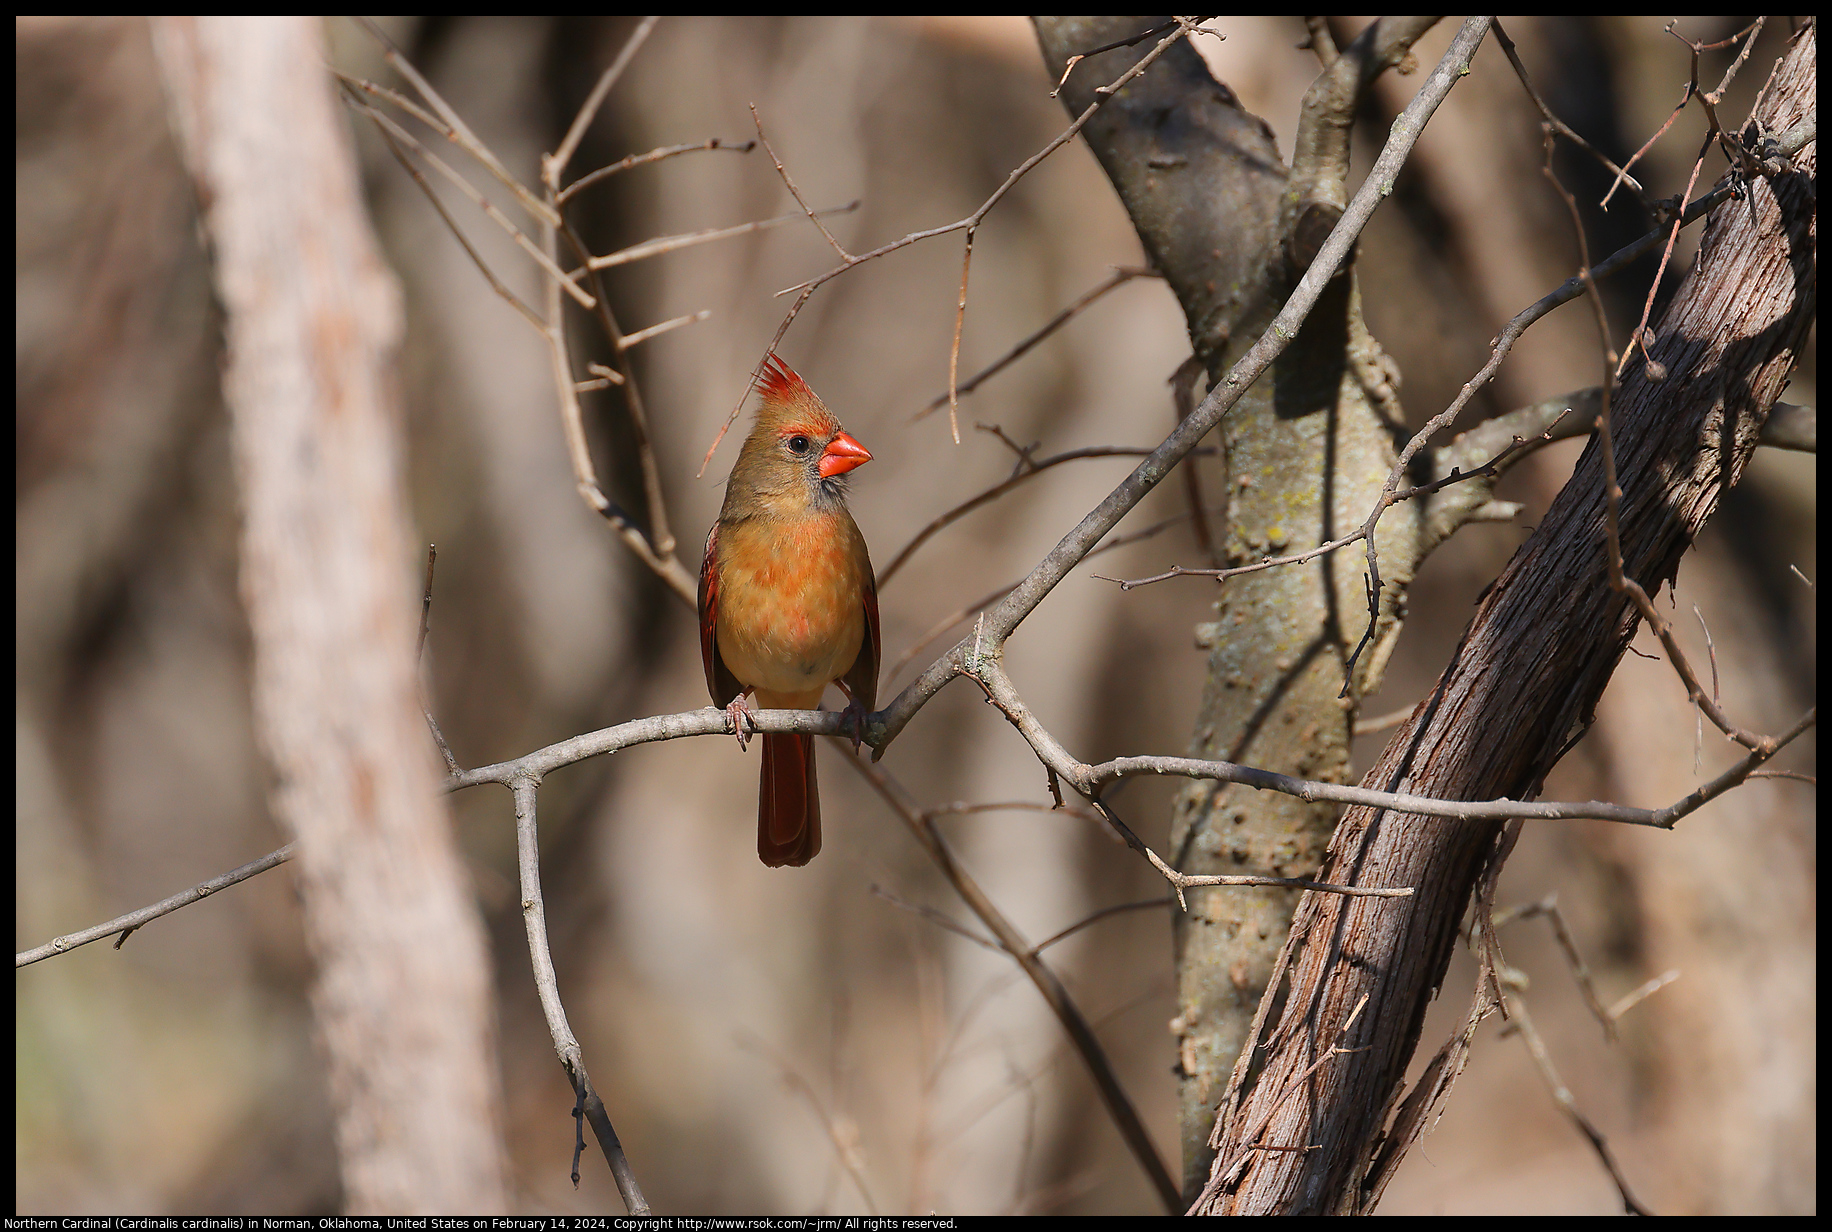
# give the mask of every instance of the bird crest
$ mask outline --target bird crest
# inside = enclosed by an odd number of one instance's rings
[[[791,411],[809,411],[817,420],[825,421],[833,419],[820,399],[797,373],[772,353],[767,358],[756,386],[762,402],[759,415],[772,414],[779,415]]]

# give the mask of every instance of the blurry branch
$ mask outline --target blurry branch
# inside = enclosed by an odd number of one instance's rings
[[[881,676],[881,681],[889,682],[914,658],[936,639],[965,620],[977,614],[1015,589],[1021,578],[992,591],[976,601],[945,616],[917,638]],[[1083,563],[1109,551],[1155,536],[1170,527],[1192,519],[1195,515],[1190,512],[1176,515],[1127,534],[1114,536],[1104,541],[1083,558]],[[1221,513],[1223,509],[1211,509],[1203,513]]]
[[[496,294],[538,329],[542,327],[541,317],[510,290],[494,273],[447,210],[424,176],[408,156],[407,151],[380,114],[365,104],[351,102],[353,109],[372,118],[391,153],[420,189]]]
[[[151,32],[178,146],[191,179],[222,317],[222,383],[240,503],[240,590],[250,629],[253,722],[276,785],[270,803],[284,830],[297,839],[303,928],[313,943],[312,1013],[325,1051],[344,1201],[353,1209],[389,1214],[432,1206],[487,1214],[507,1208],[486,942],[477,904],[467,890],[433,758],[421,735],[413,613],[400,599],[412,547],[399,469],[401,289],[383,260],[324,60],[323,30],[309,18],[208,16],[154,19]]]
[[[1497,19],[1494,25],[1494,33],[1497,41],[1512,66],[1523,89],[1547,123],[1553,126],[1557,133],[1588,154],[1614,175],[1618,183],[1624,183],[1645,201],[1644,188],[1625,168],[1619,167],[1561,120],[1550,108],[1536,90],[1512,40]]]
[[[113,948],[119,949],[135,930],[156,919],[290,860],[297,847],[296,841],[230,872],[225,873],[159,902],[82,931],[58,937],[43,945],[16,954],[16,968],[34,963],[118,933],[122,935]]]
[[[1162,278],[1157,272],[1146,268],[1117,266],[1113,275],[1083,295],[1030,335],[1018,343],[1003,356],[954,390],[956,396],[971,393],[982,383],[1014,362],[1089,306],[1120,285],[1137,278]],[[919,420],[949,402],[950,394],[944,391],[913,416],[912,420]]]
[[[731,142],[715,137],[702,142],[681,144],[658,148],[642,154],[631,155],[617,162],[598,169],[572,182],[558,194],[558,204],[563,205],[581,190],[609,176],[640,166],[687,153],[715,150],[746,153],[755,148],[755,141]]]
[[[967,514],[1001,497],[1027,480],[1049,469],[1069,462],[1093,458],[1149,456],[1153,451],[1148,448],[1117,446],[1093,446],[1069,451],[1033,461],[1026,455],[1020,457],[1016,471],[1007,479],[958,504],[932,521],[921,530],[878,572],[877,581],[880,588],[886,584],[930,537]],[[997,431],[985,425],[978,425],[982,430]]]
[[[906,901],[874,884],[870,888],[874,895],[899,909],[918,916],[937,926],[993,953],[1004,953],[998,942],[955,921],[943,912],[925,905]]]
[[[1643,1000],[1679,978],[1680,972],[1676,969],[1671,969],[1647,981],[1621,998],[1608,1008],[1606,1015],[1607,1020],[1613,1023],[1618,1020]],[[1750,777],[1762,777],[1758,774]]]
[[[402,56],[384,32],[369,19],[358,16],[354,18],[380,47],[387,62],[409,82],[437,115],[437,120],[428,117],[422,109],[413,106],[411,112],[479,162],[497,181],[510,191],[528,212],[539,221],[554,225],[559,221],[557,213],[508,171],[488,148],[469,129],[462,119],[431,86],[406,57]],[[393,100],[401,97],[395,92],[376,87],[371,92]]]
[[[1816,407],[1776,403],[1763,425],[1759,443],[1778,448],[1810,453],[1816,453]]]
[[[346,100],[351,109],[369,118],[385,136],[400,158],[400,146],[416,153],[512,238],[514,243],[535,261],[550,278],[558,280],[581,306],[588,309],[593,306],[592,297],[581,290],[567,276],[517,225],[445,161],[432,153],[395,120],[371,105],[359,101],[346,91]],[[430,196],[430,186],[417,175],[416,180]],[[441,209],[441,215],[449,220],[449,216]]]
[[[950,430],[955,444],[960,444],[957,415],[958,393],[954,379],[958,362],[960,327],[964,312],[973,237],[982,221],[1025,175],[1055,151],[1072,140],[1112,96],[1151,66],[1172,44],[1188,35],[1196,26],[1185,18],[1176,18],[1177,28],[1160,41],[1155,48],[1109,85],[1097,89],[1098,98],[1059,135],[1012,171],[1001,185],[973,213],[953,223],[908,234],[864,254],[850,255],[817,220],[810,217],[842,258],[841,264],[810,280],[785,289],[778,294],[800,293],[778,328],[764,355],[772,354],[811,295],[830,280],[863,263],[923,240],[959,231],[966,232],[954,341],[950,355]],[[744,399],[742,395],[707,451],[698,473],[703,474],[720,442],[741,411]],[[746,384],[745,397],[761,372],[762,359]],[[799,195],[779,162],[777,167],[799,202]]]
[[[1219,566],[1225,558],[1221,537],[1210,523],[1206,501],[1203,495],[1199,469],[1193,460],[1196,450],[1182,467],[1193,532],[1198,547],[1212,564]],[[1206,375],[1206,364],[1202,356],[1193,352],[1173,373],[1167,383],[1171,386],[1176,420],[1179,424],[1188,418],[1195,410],[1195,390],[1197,382]]]
[[[769,219],[671,236],[658,237],[609,254],[589,258],[587,264],[590,269],[599,270],[702,244],[771,229],[805,217],[800,212]],[[856,200],[846,205],[815,212],[817,217],[853,212],[861,203]]]
[[[1040,952],[1103,920],[1131,912],[1174,905],[1177,901],[1174,895],[1119,904],[1096,910],[1087,916],[1038,943],[1034,949]]]
[[[1525,904],[1495,915],[1493,921],[1496,928],[1518,920],[1542,917],[1547,919],[1591,1013],[1600,1023],[1609,1042],[1618,1040],[1616,1024],[1625,1013],[1653,993],[1679,977],[1678,970],[1671,970],[1639,987],[1609,1008],[1603,1005],[1592,975],[1560,910],[1555,893],[1533,903]]]
[[[551,171],[551,178],[556,181],[561,177],[612,87],[621,76],[653,31],[660,18],[654,14],[642,18],[613,61],[604,71],[579,109],[560,145],[544,162],[544,180]],[[558,202],[550,200],[549,205],[557,211]]]
[[[1504,1035],[1518,1031],[1556,1104],[1584,1136],[1599,1159],[1616,1187],[1626,1214],[1646,1216],[1655,1214],[1635,1198],[1601,1131],[1581,1112],[1571,1091],[1561,1079],[1545,1045],[1534,1026],[1525,1001],[1517,995],[1511,997],[1503,993],[1503,1002],[1510,1024],[1502,1029]],[[1503,988],[1510,987],[1510,981],[1503,979]]]
[[[819,1120],[838,1161],[864,1200],[869,1214],[875,1218],[879,1215],[878,1207],[864,1178],[864,1162],[859,1153],[856,1131],[849,1134],[832,1116],[810,1082],[785,1058],[762,1041],[746,1032],[740,1032],[740,1042],[766,1058],[775,1066],[784,1085],[804,1100]]]
[[[621,348],[627,349],[683,326],[701,322],[710,318],[712,314],[710,310],[701,310],[656,324],[623,337],[621,341]],[[612,383],[619,384],[625,383],[621,380]]]
[[[1103,1102],[1128,1147],[1149,1178],[1168,1212],[1175,1213],[1182,1209],[1179,1191],[1106,1057],[1093,1030],[1058,977],[1034,948],[997,908],[952,853],[931,818],[915,805],[908,792],[880,767],[853,756],[847,763],[860,772],[904,822],[956,891],[997,940],[998,946],[1020,967],[1055,1014],[1087,1066]]]
[[[429,544],[424,582],[420,625],[415,655],[416,675],[424,657],[424,649],[430,628],[436,549],[436,545]],[[448,773],[456,773],[460,768],[428,703],[424,675],[419,676],[419,706]]]
[[[581,494],[614,527],[629,547],[685,599],[695,588],[674,553],[642,403],[626,357],[628,346],[700,316],[683,318],[625,338],[612,315],[595,269],[588,271],[599,294],[587,295],[560,270],[556,261],[561,230],[572,245],[583,247],[559,211],[560,178],[599,107],[659,19],[650,16],[640,23],[580,109],[557,151],[542,160],[543,203],[511,176],[404,57],[387,47],[389,59],[440,117],[446,135],[509,187],[537,218],[543,235],[539,251],[464,181],[421,147],[419,151],[505,227],[546,272],[544,314],[536,319],[513,295],[507,298],[539,328],[547,342],[567,440]],[[539,877],[539,848],[536,824],[537,778],[523,776],[504,781],[514,793],[521,897],[534,981],[556,1051],[575,1091],[578,1126],[571,1177],[577,1186],[584,1125],[589,1120],[629,1214],[646,1215],[650,1211],[601,1098],[593,1088],[559,996],[547,934]],[[567,347],[562,289],[586,308],[595,308],[609,338],[637,441],[651,516],[651,542],[605,497],[598,485],[585,440],[576,384]],[[391,119],[364,104],[352,104],[369,113],[403,163],[408,161],[400,144],[416,142]],[[481,268],[483,263],[453,224],[452,229]],[[485,269],[491,285],[503,291],[502,283]],[[365,19],[363,25],[380,39],[380,32]],[[432,195],[422,176],[414,180]]]
[[[656,329],[625,337],[613,313],[599,270],[586,271],[595,289],[599,324],[611,346],[616,385],[621,388],[635,444],[649,517],[649,531],[645,537],[616,506],[607,503],[599,512],[609,520],[628,544],[653,551],[662,561],[656,572],[684,602],[695,602],[695,584],[675,555],[676,541],[671,531],[658,466],[648,426],[645,402],[628,358],[629,348],[644,336],[654,336]],[[560,393],[562,413],[576,472],[591,476],[591,460],[580,421],[576,386]],[[572,363],[565,355],[565,332],[558,299],[550,290],[548,304],[556,329],[549,331],[550,346],[557,347],[556,363],[569,374]],[[580,257],[588,250],[570,223],[564,228],[567,242]],[[590,504],[594,494],[602,499],[593,477],[592,491],[585,494]]]
[[[1358,718],[1353,725],[1353,735],[1358,737],[1373,734],[1393,728],[1406,721],[1416,707],[1416,703],[1378,716],[1364,719]]]

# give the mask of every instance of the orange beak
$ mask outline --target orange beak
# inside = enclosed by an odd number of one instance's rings
[[[825,448],[819,460],[818,471],[822,478],[830,478],[850,471],[872,459],[870,452],[854,438],[842,430]]]

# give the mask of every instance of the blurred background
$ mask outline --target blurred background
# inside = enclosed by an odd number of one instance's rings
[[[586,1060],[658,1213],[1129,1213],[1156,1206],[1056,1022],[1016,967],[907,908],[973,921],[897,820],[831,746],[821,752],[825,850],[807,869],[763,869],[753,851],[757,762],[723,739],[653,744],[554,773],[542,794],[545,891],[561,989]],[[156,900],[280,846],[250,725],[248,633],[237,590],[237,507],[218,381],[220,321],[143,20],[23,17],[16,22],[16,940],[21,949]],[[1662,1213],[1805,1212],[1816,1208],[1816,855],[1812,785],[1754,781],[1665,833],[1587,823],[1530,825],[1501,880],[1503,905],[1556,894],[1608,1002],[1670,969],[1681,973],[1603,1040],[1542,920],[1503,933],[1552,1056],[1643,1202]],[[707,705],[692,618],[575,495],[541,340],[487,285],[374,133],[357,128],[375,221],[407,296],[402,372],[413,514],[440,557],[426,670],[434,709],[460,763],[477,766],[621,720]],[[342,1202],[290,871],[275,870],[108,947],[98,944],[16,975],[16,1209],[21,1213],[335,1214]],[[853,252],[965,216],[1067,123],[1023,18],[667,18],[611,95],[573,164],[577,173],[663,144],[752,138],[750,103],[811,206],[861,205],[828,224]],[[930,519],[1011,474],[1014,456],[982,423],[1046,454],[1094,445],[1155,446],[1175,421],[1167,380],[1188,352],[1181,312],[1160,282],[1129,281],[961,403],[962,444],[924,406],[945,390],[961,259],[955,235],[858,267],[815,295],[779,348],[877,459],[855,476],[851,505],[881,567]],[[1539,120],[1491,39],[1362,241],[1361,284],[1372,329],[1399,363],[1414,423],[1448,403],[1505,320],[1577,269],[1566,213],[1543,179]],[[608,285],[625,331],[710,309],[634,353],[683,560],[694,567],[739,437],[694,475],[792,300],[775,294],[834,265],[820,234],[800,222],[615,268]],[[1185,750],[1205,659],[1191,639],[1214,588],[1193,578],[1123,593],[1100,579],[1204,562],[1182,522],[1077,570],[1019,631],[1007,665],[1039,717],[1082,759]],[[926,805],[1024,803],[942,820],[961,859],[1033,942],[1108,906],[1164,897],[1150,869],[1085,821],[1052,812],[1037,760],[973,689],[956,683],[920,714],[882,763]],[[1815,576],[1815,460],[1762,449],[1680,572],[1674,616],[1741,723],[1775,732],[1815,701]],[[1409,1158],[1381,1208],[1388,1213],[1601,1213],[1620,1209],[1608,1176],[1548,1093],[1521,1044],[1490,1021],[1438,1127]],[[571,1188],[572,1098],[535,1002],[516,894],[511,802],[494,787],[454,796],[451,812],[493,938],[513,1201],[526,1214],[621,1210],[595,1149]],[[987,219],[976,242],[959,366],[965,380],[1142,251],[1121,206],[1086,149],[1071,143],[1031,173]],[[475,132],[529,184],[634,19],[462,18],[382,23]],[[1133,464],[1122,457],[1060,466],[939,534],[881,591],[888,698],[959,633],[888,669],[944,619],[1025,573]],[[1664,122],[1684,87],[1691,55],[1655,18],[1507,19],[1537,86],[1562,117],[1620,163]],[[1175,1170],[1173,991],[1167,910],[1118,913],[1048,950]],[[1545,796],[1665,805],[1732,761],[1664,662],[1630,655]],[[763,150],[698,152],[625,173],[581,194],[576,220],[596,251],[796,210]],[[1435,676],[1479,592],[1537,520],[1581,447],[1568,441],[1521,466],[1500,493],[1527,505],[1517,524],[1468,526],[1424,565],[1403,641],[1369,715],[1411,705]],[[1196,46],[1289,152],[1298,102],[1317,69],[1297,18],[1220,18]],[[1577,304],[1537,325],[1471,410],[1472,419],[1597,382],[1592,318]],[[1648,218],[1589,163],[1560,156],[1559,174],[1587,205],[1593,257],[1641,235]],[[616,392],[587,401],[600,477],[630,509],[642,507]],[[1704,129],[1694,106],[1636,167],[1652,198],[1683,190]],[[1771,20],[1720,112],[1740,124],[1787,32]],[[372,42],[341,18],[325,27],[339,68],[396,85]],[[1466,1013],[1474,965],[1458,958],[1423,1036],[1426,1057]],[[533,269],[482,221],[468,230],[504,282],[538,303]],[[1161,846],[1174,784],[1134,782],[1126,815]],[[1614,339],[1625,339],[1655,274],[1651,261],[1609,286]],[[1417,77],[1383,79],[1361,127],[1378,138]],[[1122,533],[1183,512],[1176,484],[1146,500]],[[1786,400],[1816,402],[1812,346]],[[1709,41],[1744,23],[1696,17],[1682,32]],[[1446,23],[1418,48],[1432,65],[1455,29]],[[1780,764],[1812,770],[1810,734]],[[1701,71],[1714,87],[1732,53],[1714,52]],[[581,329],[579,363],[603,352]]]

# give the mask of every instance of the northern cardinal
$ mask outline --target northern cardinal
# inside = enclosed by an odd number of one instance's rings
[[[771,354],[758,383],[760,409],[732,471],[720,516],[709,533],[698,587],[702,658],[713,703],[731,714],[742,747],[746,711],[755,708],[815,709],[828,683],[838,683],[850,700],[846,711],[859,725],[874,708],[881,647],[874,574],[865,542],[844,502],[845,475],[872,457],[840,424],[799,376]],[[767,733],[763,735],[757,849],[765,866],[804,865],[819,852],[821,839],[813,735]]]

